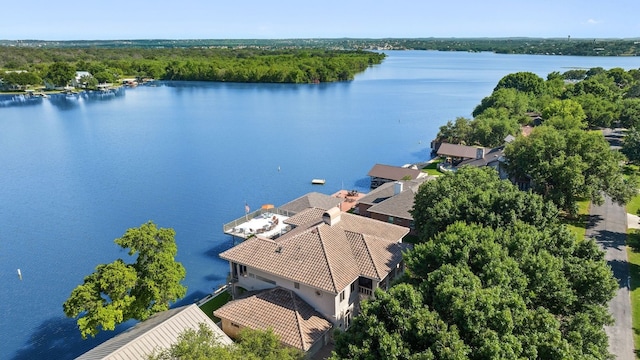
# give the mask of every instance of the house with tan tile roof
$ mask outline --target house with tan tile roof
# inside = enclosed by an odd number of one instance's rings
[[[254,236],[219,255],[229,262],[233,289],[241,288],[250,291],[272,290],[276,286],[292,291],[305,302],[337,328],[347,329],[352,317],[358,313],[360,300],[371,296],[376,288],[387,288],[392,280],[404,271],[402,252],[410,246],[402,243],[402,238],[409,232],[407,228],[343,212],[336,208],[327,210],[309,208],[287,219],[287,223],[292,226],[292,230],[276,239]],[[253,308],[250,312],[266,312],[269,308]],[[226,328],[223,320],[223,330],[228,334],[233,333]],[[276,321],[289,321],[283,318]]]
[[[222,326],[230,336],[237,337],[241,329],[246,327],[254,329],[266,330],[270,328],[278,335],[283,344],[300,349],[311,355],[328,343],[330,336],[329,332],[332,328],[332,323],[299,297],[294,291],[277,286],[267,290],[256,293],[249,293],[245,296],[228,303],[223,307],[215,311],[214,315],[222,320]]]

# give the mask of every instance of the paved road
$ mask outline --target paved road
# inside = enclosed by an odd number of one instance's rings
[[[606,252],[605,257],[620,285],[616,295],[609,304],[609,309],[615,321],[614,326],[604,327],[609,338],[609,350],[619,360],[635,360],[633,343],[631,310],[628,284],[629,274],[629,269],[625,244],[627,228],[627,216],[625,208],[612,202],[610,198],[606,198],[604,204],[600,206],[592,205],[590,212],[590,219],[585,236],[594,238]]]

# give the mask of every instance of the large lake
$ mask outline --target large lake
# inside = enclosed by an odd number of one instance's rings
[[[470,117],[471,111],[505,74],[527,70],[544,77],[552,71],[596,67],[640,68],[640,58],[616,58],[504,55],[483,53],[407,51],[389,53],[383,64],[370,68],[350,82],[313,85],[209,83],[168,83],[121,90],[114,95],[58,96],[28,101],[19,97],[0,96],[0,359],[72,359],[132,324],[82,342],[73,320],[65,318],[61,306],[75,286],[98,265],[127,255],[112,242],[127,229],[151,220],[162,227],[175,228],[179,260],[186,266],[188,294],[183,304],[200,298],[225,281],[228,267],[217,255],[232,245],[231,238],[222,234],[222,224],[243,215],[245,202],[254,210],[266,203],[280,205],[313,190],[330,194],[342,188],[369,191],[367,173],[375,163],[398,165],[423,161],[429,158],[429,142],[445,122],[460,116]],[[326,178],[326,186],[312,186],[311,178]],[[23,279],[19,281],[16,269],[21,269]]]

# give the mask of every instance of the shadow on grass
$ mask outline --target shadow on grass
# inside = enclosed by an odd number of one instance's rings
[[[628,256],[629,262],[629,272],[630,282],[629,280],[631,306],[632,310],[632,328],[634,336],[635,351],[636,357],[640,357],[640,350],[637,348],[640,343],[640,290],[636,291],[640,286],[640,234],[637,230],[631,229],[627,236],[627,245],[629,248]]]

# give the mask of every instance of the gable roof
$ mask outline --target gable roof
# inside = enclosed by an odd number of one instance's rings
[[[473,166],[478,167],[486,166],[497,161],[500,161],[504,154],[504,145],[496,148],[492,149],[486,153],[483,158],[477,159],[469,159],[461,162],[458,167],[465,165]]]
[[[214,312],[215,317],[223,318],[244,327],[266,330],[271,327],[275,333],[279,335],[282,342],[287,345],[306,351],[310,349],[316,341],[320,340],[324,334],[332,328],[332,324],[318,312],[292,291],[280,287],[276,287],[258,293],[242,299],[231,301]]]
[[[200,323],[205,323],[214,331],[220,344],[229,345],[233,342],[195,303],[161,312],[138,324],[126,331],[92,349],[78,357],[77,360],[92,360],[96,359],[111,360],[145,359],[156,350],[165,349],[176,343],[181,333],[188,329],[198,330]]]
[[[363,204],[372,205],[366,211],[407,219],[414,219],[409,212],[413,207],[415,195],[418,191],[421,184],[428,180],[435,178],[429,176],[414,180],[406,181],[400,181],[403,185],[403,189],[400,194],[396,194],[395,183],[386,183],[375,189],[358,201]]]
[[[302,196],[283,205],[279,207],[282,210],[297,213],[304,210],[308,208],[319,208],[325,210],[338,206],[342,200],[333,196],[327,195],[316,192],[312,192]]]
[[[385,276],[373,276],[371,272],[363,273],[360,269],[367,266],[362,263],[364,258],[359,254],[373,251],[369,248],[374,243],[381,246],[382,252],[376,255],[375,265],[377,270],[385,269],[379,264],[384,263],[392,267],[400,262],[403,248],[399,243],[409,230],[403,227],[347,213],[340,213],[340,221],[331,226],[322,221],[321,217],[324,212],[320,209],[311,208],[288,219],[290,220],[304,219],[297,228],[274,240],[258,237],[254,237],[220,254],[220,258],[255,268],[268,273],[313,287],[330,293],[337,294],[362,275],[380,280]],[[356,241],[358,236],[363,237],[363,241]],[[315,221],[310,220],[310,215],[314,215]]]
[[[490,150],[486,148],[469,146],[456,144],[446,143],[442,143],[438,149],[437,155],[442,156],[447,156],[459,158],[471,159],[475,159],[478,153],[478,149],[484,149],[485,152]]]
[[[367,176],[375,177],[392,180],[400,180],[408,176],[412,179],[416,179],[420,176],[422,172],[420,170],[411,168],[379,164],[375,164],[372,169],[368,172]]]

